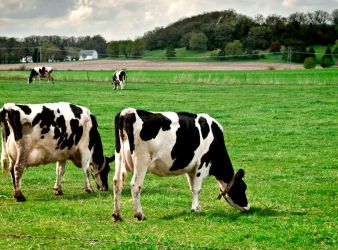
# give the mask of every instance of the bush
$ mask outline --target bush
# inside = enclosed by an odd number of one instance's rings
[[[323,68],[330,67],[335,64],[334,63],[334,62],[332,54],[330,47],[331,46],[327,46],[327,48],[323,57],[322,58],[321,65]]]
[[[313,57],[307,57],[306,59],[305,57],[304,64],[304,68],[307,69],[311,69],[316,67],[316,62]]]
[[[329,57],[325,57],[325,59],[324,57],[321,63],[321,66],[324,68],[331,67],[334,63],[332,62],[334,61],[329,58]]]

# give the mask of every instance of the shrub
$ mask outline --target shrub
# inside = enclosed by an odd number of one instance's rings
[[[166,57],[169,59],[175,57],[176,57],[176,52],[175,48],[174,48],[171,46],[169,46],[166,51]]]
[[[332,53],[330,47],[331,46],[327,46],[327,48],[323,57],[322,58],[321,65],[323,68],[330,67],[334,64]]]
[[[305,57],[304,64],[304,68],[307,69],[311,69],[316,67],[316,62],[313,57],[307,57],[306,59]]]
[[[328,57],[323,57],[323,59],[321,63],[321,66],[324,68],[330,67],[334,64],[333,61],[334,60],[332,60]]]

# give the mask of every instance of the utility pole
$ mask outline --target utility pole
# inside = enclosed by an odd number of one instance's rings
[[[37,47],[40,49],[38,49],[39,53],[39,60],[38,60],[40,64],[41,62],[41,46]]]

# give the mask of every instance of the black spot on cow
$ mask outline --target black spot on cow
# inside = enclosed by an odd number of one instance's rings
[[[198,177],[202,174],[198,172],[196,176]]]
[[[115,119],[115,149],[117,153],[120,153],[121,148],[120,137],[120,131],[122,131],[122,124],[120,124],[120,120],[123,120],[122,119],[122,118],[120,119],[120,114],[122,113],[118,112],[120,113],[116,114]]]
[[[199,126],[200,124],[202,134],[202,138],[205,139],[208,135],[210,131],[210,129],[206,119],[204,117],[200,117],[198,120]]]
[[[70,107],[75,117],[79,119],[81,118],[81,114],[83,113],[83,110],[79,107],[73,104],[70,104]]]
[[[51,126],[55,127],[56,124],[54,120],[55,118],[54,111],[44,106],[40,114],[39,112],[34,119],[33,118],[32,125],[33,127],[38,124],[40,123],[40,128],[42,128],[42,129],[41,133],[44,134],[49,132]]]
[[[15,140],[17,140],[21,139],[23,134],[22,131],[22,127],[20,115],[20,112],[15,110],[9,110],[11,111],[7,111],[8,115],[8,119],[11,127],[12,127],[14,135]]]
[[[39,138],[44,139],[44,136],[42,136]]]
[[[102,166],[104,162],[103,148],[101,138],[99,134],[98,127],[98,125],[96,119],[93,115],[90,115],[92,123],[92,128],[90,129],[89,136],[89,142],[88,146],[91,151],[93,148],[93,156],[92,154],[93,162],[95,162],[100,168],[101,166],[105,169],[107,166],[109,169],[109,164],[106,163],[106,166]],[[106,175],[104,174],[101,172],[102,175]]]
[[[32,112],[31,108],[29,106],[25,105],[15,105],[18,107],[22,110],[23,110],[24,113],[28,115]]]
[[[5,138],[6,142],[8,137],[9,136],[10,132],[8,125],[6,121],[6,114],[9,112],[5,109],[2,109],[0,113],[0,117],[1,125],[4,128],[2,132],[2,136]]]
[[[211,130],[214,137],[213,141],[210,146],[209,151],[202,156],[201,161],[201,166],[206,163],[206,167],[211,162],[210,170],[209,174],[215,176],[217,180],[222,180],[227,183],[229,183],[234,175],[234,171],[228,154],[224,142],[224,137],[221,129],[214,121],[211,125]]]
[[[170,169],[170,171],[173,171],[184,168],[190,163],[194,156],[194,152],[198,147],[200,142],[199,131],[195,124],[195,120],[198,115],[187,113],[178,113],[179,121],[180,126],[176,132],[176,142],[171,152],[171,156],[174,161],[173,165]]]
[[[137,110],[137,113],[143,122],[142,128],[140,134],[141,139],[145,141],[147,141],[156,138],[161,128],[164,132],[170,129],[171,120],[159,113],[153,113],[141,110]]]
[[[130,145],[130,150],[132,154],[135,149],[134,134],[134,124],[136,120],[136,117],[134,113],[130,114],[128,114],[122,117],[122,119],[120,122],[125,130],[128,136],[128,140]],[[120,132],[123,135],[123,133],[121,129]],[[121,138],[124,139],[123,137]],[[121,128],[122,130],[122,127]]]
[[[58,145],[57,149],[59,149],[63,141],[67,139],[68,134],[66,132],[66,124],[63,114],[56,119],[56,125],[54,129],[54,134],[53,139],[58,139]]]
[[[60,111],[58,107],[57,112],[58,113],[60,114]]]
[[[77,145],[81,138],[83,133],[83,127],[81,126],[79,126],[79,120],[75,119],[71,119],[70,123],[72,131],[72,135],[71,133],[70,138],[74,137],[74,141],[75,145]]]
[[[40,68],[39,67],[39,72],[42,77],[45,77],[46,69],[44,66]]]

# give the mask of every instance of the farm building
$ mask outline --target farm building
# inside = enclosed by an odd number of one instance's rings
[[[79,53],[79,60],[91,60],[98,59],[98,54],[96,50],[81,50]]]
[[[25,56],[27,57],[22,57],[20,60],[20,62],[25,63],[32,63],[33,61],[33,57],[31,56]]]

